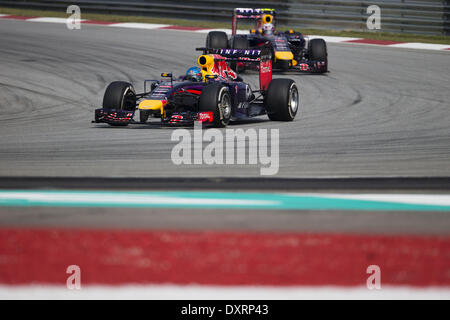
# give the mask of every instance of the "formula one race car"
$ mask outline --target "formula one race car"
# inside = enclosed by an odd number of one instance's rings
[[[123,126],[132,123],[139,123],[133,120],[135,114],[136,106],[140,113],[140,122],[145,123],[151,115],[161,118],[161,124],[189,126],[199,121],[206,125],[218,127],[224,127],[231,121],[267,114],[271,120],[292,121],[297,113],[299,102],[299,93],[295,82],[290,79],[272,79],[272,60],[270,48],[261,46],[260,50],[244,50],[197,48],[204,52],[198,59],[198,67],[191,67],[186,74],[175,80],[170,72],[161,74],[162,80],[144,80],[144,93],[136,94],[134,88],[130,83],[119,81],[112,82],[106,89],[103,100],[103,107],[95,110],[95,123],[105,123],[115,126]],[[260,86],[259,90],[252,90],[226,63],[243,62],[259,65],[259,74]],[[147,83],[152,83],[147,93]]]
[[[205,46],[213,48],[221,48],[226,47],[236,49],[257,49],[264,45],[269,44],[272,50],[273,64],[274,69],[308,71],[314,73],[324,73],[328,71],[327,45],[323,39],[306,39],[301,33],[290,30],[283,32],[279,32],[275,30],[276,20],[276,13],[274,9],[235,8],[233,12],[232,23],[232,34],[229,40],[226,33],[222,31],[212,31],[208,33]],[[247,19],[255,20],[255,28],[250,30],[250,34],[237,34],[237,24],[239,19]],[[240,73],[255,66],[244,62],[230,63],[231,68]]]

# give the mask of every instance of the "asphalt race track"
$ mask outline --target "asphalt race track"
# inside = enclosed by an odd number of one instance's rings
[[[275,74],[275,77],[292,77],[301,89],[301,110],[293,123],[271,122],[265,115],[249,122],[231,124],[229,128],[276,128],[280,130],[280,170],[276,176],[262,179],[257,165],[203,165],[177,166],[171,162],[171,149],[177,143],[170,140],[174,128],[160,127],[157,118],[152,124],[111,127],[105,124],[92,124],[93,110],[101,104],[105,88],[110,81],[121,80],[132,82],[138,92],[143,92],[143,79],[159,79],[161,71],[182,74],[194,64],[198,55],[193,49],[203,45],[206,34],[168,30],[145,30],[84,25],[81,30],[68,30],[64,24],[0,21],[0,89],[0,178],[0,186],[7,189],[42,188],[82,189],[204,190],[306,192],[310,191],[424,193],[448,194],[448,178],[450,174],[450,90],[449,53],[423,50],[400,49],[348,44],[329,44],[330,73],[326,75],[290,74]],[[450,230],[450,222],[445,212],[372,212],[361,216],[358,211],[284,211],[266,210],[263,215],[256,210],[243,211],[180,209],[127,209],[127,215],[122,208],[67,208],[62,216],[59,208],[1,207],[0,224],[6,226],[120,228],[281,231],[445,234]],[[247,74],[243,77],[256,88],[258,84],[257,74]],[[325,177],[363,177],[358,180],[314,180]],[[242,177],[228,182],[222,177]],[[309,180],[291,180],[306,177],[315,177]],[[378,177],[400,177],[383,180]],[[272,178],[291,178],[290,182],[280,179]],[[106,178],[121,177],[120,181]],[[199,180],[203,177],[217,180]],[[419,177],[437,177],[428,180]]]
[[[0,298],[103,298],[117,297],[232,299],[265,297],[270,299],[315,298],[450,298],[450,219],[450,52],[335,43],[328,45],[330,73],[323,75],[287,73],[273,76],[294,78],[300,90],[300,111],[293,123],[274,122],[263,116],[244,123],[232,123],[230,129],[279,129],[279,172],[274,176],[260,176],[260,165],[175,165],[171,160],[173,128],[160,126],[156,118],[150,124],[118,127],[92,123],[95,108],[101,106],[104,90],[111,81],[121,80],[133,83],[137,92],[143,92],[143,79],[159,79],[162,71],[180,75],[196,63],[199,53],[193,49],[204,45],[206,33],[169,30],[143,30],[83,24],[81,30],[68,30],[63,23],[29,22],[1,19],[0,27]],[[75,263],[83,269],[82,284],[90,288],[71,295],[67,287],[67,266]],[[383,291],[367,290],[368,265],[382,269]],[[258,88],[258,75],[250,73],[242,76],[254,89]],[[120,286],[131,284],[145,285],[124,288]]]
[[[159,78],[161,72],[184,73],[188,67],[195,65],[197,54],[193,48],[204,45],[205,34],[167,30],[141,30],[84,25],[81,30],[68,30],[64,24],[41,23],[16,21],[0,21],[0,134],[0,176],[33,176],[182,177],[260,176],[259,166],[247,165],[210,166],[206,165],[176,166],[171,161],[171,151],[176,142],[171,141],[172,128],[161,128],[158,124],[136,125],[120,128],[91,124],[94,108],[101,105],[103,94],[108,83],[115,80],[131,81],[139,93],[143,91],[143,80]],[[248,123],[232,124],[230,128],[278,128],[280,132],[280,168],[278,177],[450,176],[450,112],[450,68],[448,52],[377,47],[364,45],[329,44],[330,73],[326,75],[278,74],[274,77],[292,77],[301,89],[301,112],[292,123],[270,122],[265,115]],[[245,80],[257,88],[257,75],[244,75]]]
[[[144,79],[157,79],[163,71],[181,74],[196,61],[197,53],[193,50],[204,43],[205,34],[167,30],[142,30],[84,25],[81,30],[68,30],[64,24],[0,21],[1,33],[0,108],[1,138],[0,176],[125,177],[259,177],[259,167],[249,165],[219,166],[195,165],[184,167],[173,165],[170,155],[175,142],[170,141],[173,128],[161,128],[158,123],[121,128],[92,124],[93,109],[101,105],[104,90],[108,83],[115,80],[131,81],[141,93]],[[288,74],[274,76],[294,78],[301,89],[301,112],[293,123],[271,122],[264,116],[247,123],[233,123],[232,128],[280,128],[280,170],[277,177],[311,177],[448,176],[450,172],[450,115],[449,111],[450,91],[449,53],[343,44],[329,44],[330,73],[326,75]],[[1,225],[102,227],[262,230],[446,234],[450,228],[446,213],[375,212],[358,219],[359,214],[342,211],[316,213],[305,211],[301,213],[267,211],[263,214],[253,211],[228,213],[224,210],[180,210],[168,216],[169,209],[133,209],[125,216],[122,209],[68,208],[65,215],[58,215],[59,208],[4,208],[0,220]],[[246,179],[233,182],[154,181],[150,188],[207,190],[211,186],[218,190],[259,189],[278,191],[318,190],[315,182],[276,182],[254,180],[246,186]],[[346,186],[355,192],[363,188],[405,190],[412,186],[413,191],[448,193],[448,180],[435,187],[422,181],[381,181],[364,179],[356,184],[342,181],[320,181],[320,190],[341,190]],[[99,188],[148,189],[150,184],[134,180],[124,185],[118,182],[67,180],[61,185],[41,179],[34,182],[26,179],[0,181],[3,188],[45,187],[86,189],[93,185]],[[256,74],[243,76],[256,88],[258,83]]]

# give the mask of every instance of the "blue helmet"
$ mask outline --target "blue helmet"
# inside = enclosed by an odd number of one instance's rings
[[[201,71],[202,70],[198,67],[192,67],[188,69],[186,73],[186,79],[192,80],[193,81],[202,82],[203,78]]]

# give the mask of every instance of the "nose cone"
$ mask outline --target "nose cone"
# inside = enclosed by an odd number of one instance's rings
[[[276,52],[275,53],[275,59],[278,60],[289,60],[289,61],[293,60],[294,56],[293,56],[292,52],[288,51],[278,51]]]
[[[143,110],[157,110],[161,111],[163,106],[163,102],[160,100],[143,100],[143,101],[139,103],[138,109]]]

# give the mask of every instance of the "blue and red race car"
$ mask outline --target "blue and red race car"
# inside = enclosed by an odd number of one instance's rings
[[[328,71],[328,55],[326,42],[322,39],[313,39],[309,40],[300,33],[290,30],[283,32],[276,31],[276,11],[272,9],[235,8],[233,12],[232,23],[232,34],[229,40],[226,33],[222,31],[212,31],[208,33],[206,40],[206,46],[213,48],[222,48],[226,47],[236,49],[257,49],[263,46],[269,45],[272,51],[273,67],[285,71],[290,70],[305,71],[315,73],[324,73]],[[237,34],[237,26],[239,20],[255,20],[255,27],[247,34]],[[229,65],[239,73],[243,72],[247,69],[254,69],[256,66],[245,62],[236,62]]]
[[[115,126],[123,126],[133,123],[145,123],[151,115],[160,118],[162,124],[173,125],[193,125],[196,120],[215,127],[224,127],[231,121],[267,114],[271,120],[286,121],[292,121],[296,116],[299,105],[299,93],[296,83],[290,79],[272,79],[272,48],[263,46],[256,50],[197,48],[204,52],[198,59],[197,72],[187,74],[175,79],[171,73],[161,73],[162,80],[144,80],[144,93],[137,94],[131,83],[120,81],[112,82],[106,89],[103,100],[103,107],[95,110],[95,123],[105,123]],[[230,68],[228,64],[242,62],[257,66],[259,71],[260,89],[252,90],[249,84],[245,83],[237,73]],[[137,109],[140,113],[139,122],[133,121]],[[151,83],[149,92],[147,90],[147,83]]]

